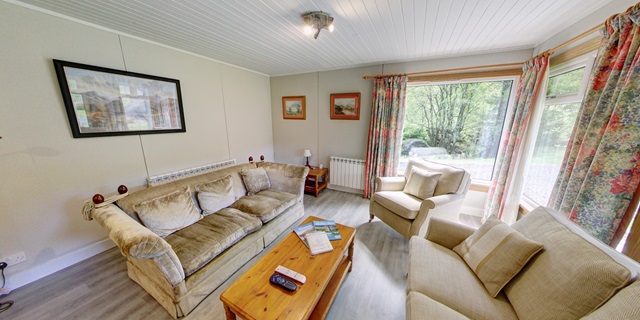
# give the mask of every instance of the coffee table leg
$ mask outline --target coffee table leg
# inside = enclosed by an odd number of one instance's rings
[[[353,257],[354,245],[355,241],[352,241],[349,246],[348,251],[348,255],[347,257],[351,264],[348,271],[350,272],[352,271],[353,263]]]
[[[230,308],[230,307],[225,304],[224,303],[224,307],[226,318],[228,320],[234,320],[236,319],[236,315],[235,314]]]

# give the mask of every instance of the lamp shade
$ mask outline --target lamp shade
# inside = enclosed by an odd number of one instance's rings
[[[309,149],[305,149],[303,155],[305,157],[310,157],[311,155],[311,151]]]

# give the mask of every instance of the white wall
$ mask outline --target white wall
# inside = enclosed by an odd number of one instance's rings
[[[118,185],[124,184],[133,189],[141,188],[148,174],[153,175],[233,158],[244,163],[248,156],[264,154],[268,161],[273,159],[273,138],[271,116],[269,77],[178,51],[0,1],[0,94],[2,98],[0,124],[0,176],[3,182],[0,189],[0,257],[24,251],[28,261],[5,269],[8,287],[16,288],[114,246],[103,229],[95,222],[84,221],[80,213],[83,202],[95,193],[113,194]],[[180,79],[187,133],[73,139],[52,62],[53,58],[117,69],[126,70],[171,78]]]
[[[572,38],[592,28],[605,22],[610,16],[623,12],[637,3],[637,0],[616,0],[608,3],[597,11],[587,16],[576,23],[558,33],[542,43],[535,48],[534,53],[536,55],[563,43]],[[599,36],[599,31],[597,31],[575,44],[578,44],[594,37]],[[570,48],[571,46],[566,47]]]

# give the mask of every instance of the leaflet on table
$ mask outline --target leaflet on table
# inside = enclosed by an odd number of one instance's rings
[[[306,235],[307,233],[315,231],[313,223],[308,223],[294,228],[294,231],[306,246],[309,247],[308,243],[306,239]]]
[[[342,238],[334,220],[318,220],[312,222],[314,230],[316,231],[320,231],[326,233],[330,241],[331,240],[341,240]]]
[[[333,250],[333,248],[326,233],[317,231],[313,231],[306,234],[306,239],[308,243],[309,248],[312,255],[316,255],[321,253],[328,252]]]

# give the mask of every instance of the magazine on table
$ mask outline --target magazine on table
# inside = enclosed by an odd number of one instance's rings
[[[342,238],[338,229],[335,221],[333,220],[318,220],[313,222],[312,221],[314,230],[317,231],[323,232],[327,234],[329,240],[341,240]]]
[[[313,223],[306,223],[308,224],[301,225],[293,229],[294,231],[305,245],[309,247],[308,243],[306,239],[306,234],[310,233],[315,231]]]

